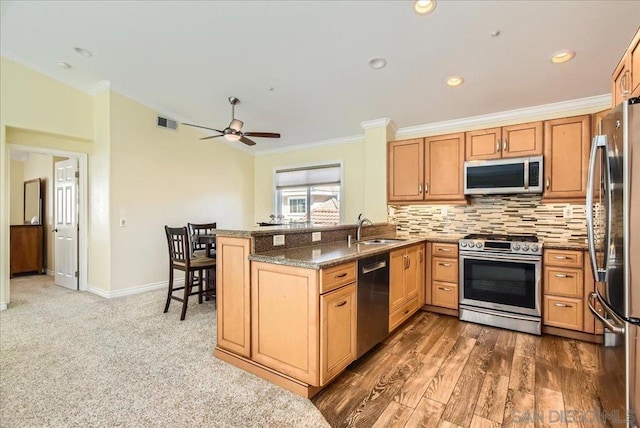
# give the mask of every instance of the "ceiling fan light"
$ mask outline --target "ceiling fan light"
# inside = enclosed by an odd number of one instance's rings
[[[233,119],[229,126],[229,128],[236,130],[234,131],[239,131],[242,129],[243,125],[243,121],[241,121],[237,119]]]
[[[228,133],[224,135],[224,138],[228,140],[229,141],[239,141],[241,137],[242,136],[238,134]]]

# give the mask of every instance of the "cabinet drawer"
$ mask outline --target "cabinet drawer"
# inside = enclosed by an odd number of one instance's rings
[[[393,312],[389,316],[389,330],[390,332],[403,322],[405,320],[418,310],[418,300],[417,296],[412,299]]]
[[[432,279],[435,281],[441,281],[445,282],[458,283],[458,259],[450,259],[440,258],[434,257],[432,264]]]
[[[458,244],[454,244],[432,243],[432,255],[442,257],[451,257],[458,258]]]
[[[432,287],[432,301],[433,305],[453,309],[458,309],[458,285],[456,284],[442,282],[438,282],[434,281]]]
[[[553,296],[544,295],[544,315],[543,317],[545,325],[581,331],[583,328],[583,303],[581,299],[565,298],[557,298]]]
[[[554,267],[545,267],[544,270],[545,274],[544,293],[572,297],[583,297],[583,271],[580,269],[573,269]]]
[[[335,289],[352,282],[355,282],[357,277],[356,262],[347,263],[322,270],[321,278],[320,293],[322,294]]]
[[[544,250],[544,264],[546,265],[571,267],[579,268],[583,267],[583,251],[561,250]]]

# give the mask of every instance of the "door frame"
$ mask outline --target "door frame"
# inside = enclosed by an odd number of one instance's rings
[[[79,271],[78,286],[79,291],[88,291],[87,281],[88,275],[88,186],[87,161],[88,157],[86,153],[67,151],[27,145],[11,144],[7,144],[8,153],[15,151],[72,158],[78,159],[79,182],[78,183],[78,254],[78,267]]]

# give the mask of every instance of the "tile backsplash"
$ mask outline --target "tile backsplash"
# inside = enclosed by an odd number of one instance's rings
[[[584,243],[586,238],[586,218],[585,205],[576,203],[541,203],[541,195],[494,195],[490,196],[471,196],[468,205],[407,205],[389,206],[389,222],[397,225],[398,231],[413,233],[420,232],[436,233],[440,232],[457,234],[480,233],[533,234],[543,241],[556,242],[577,242]]]

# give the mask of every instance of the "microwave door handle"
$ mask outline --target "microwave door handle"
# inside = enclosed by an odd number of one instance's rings
[[[527,190],[529,189],[529,159],[525,159],[524,162],[524,189]]]
[[[606,136],[602,135],[596,135],[593,139],[590,156],[587,183],[586,206],[587,237],[590,260],[592,265],[595,281],[604,281],[604,274],[603,270],[599,269],[597,262],[595,243],[594,216],[594,211],[593,207],[594,201],[594,185],[595,169],[598,151],[600,149],[605,147]]]

